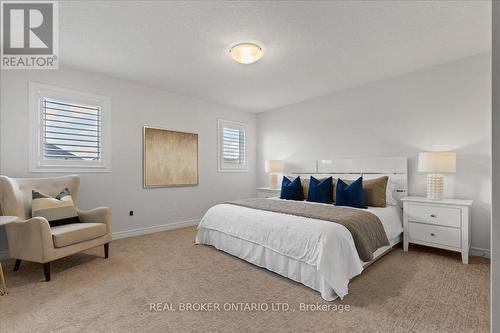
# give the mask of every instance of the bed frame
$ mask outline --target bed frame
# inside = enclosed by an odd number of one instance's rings
[[[284,163],[285,175],[299,175],[305,177],[312,175],[317,177],[326,176],[332,176],[336,178],[353,179],[362,175],[365,179],[381,177],[385,175],[389,177],[388,191],[388,204],[397,207],[401,198],[406,196],[408,180],[407,175],[407,157],[392,157],[390,158],[375,158],[328,160],[300,163]],[[251,243],[254,248],[254,252],[250,251],[241,252],[242,245],[245,241],[218,231],[201,228],[198,232],[196,243],[210,245],[222,251],[235,256],[257,266],[262,267],[306,286],[321,293],[321,297],[329,302],[338,296],[332,287],[327,285],[323,277],[317,273],[317,268],[290,257],[285,265],[277,261],[279,254],[260,245]],[[401,235],[389,240],[391,245],[378,249],[374,255],[374,259],[369,262],[362,263],[364,269],[391,251],[393,247],[401,241]],[[259,260],[263,257],[268,258],[275,255],[275,260]],[[296,274],[296,269],[300,269],[300,274]]]
[[[284,164],[285,175],[307,177],[312,176],[320,178],[323,177],[329,177],[353,180],[363,176],[364,179],[371,179],[383,176],[388,176],[389,178],[387,193],[388,204],[402,206],[401,198],[407,196],[408,188],[408,176],[407,167],[408,163],[406,157],[383,157],[379,158],[364,158],[310,161],[289,162]],[[371,261],[363,264],[364,268],[368,267],[386,254],[392,251],[394,247],[402,241],[402,239],[397,243],[388,247],[380,253]]]

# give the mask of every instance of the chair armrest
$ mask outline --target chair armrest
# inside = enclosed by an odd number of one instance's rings
[[[46,262],[48,250],[53,248],[53,244],[52,235],[48,221],[42,217],[34,217],[27,220],[19,220],[6,225],[6,231],[8,242],[10,256],[14,258],[38,262]]]
[[[77,209],[77,212],[79,216],[80,221],[86,223],[105,223],[107,227],[107,232],[111,234],[112,228],[112,218],[110,209],[106,207],[100,207],[93,209],[84,211]]]

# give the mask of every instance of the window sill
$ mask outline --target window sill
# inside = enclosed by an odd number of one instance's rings
[[[34,167],[30,167],[29,170],[30,173],[111,173],[112,171],[110,167],[99,167],[77,166],[73,166],[69,167],[65,166],[38,166]]]
[[[221,173],[242,173],[250,171],[246,168],[244,169],[218,169],[218,172]]]

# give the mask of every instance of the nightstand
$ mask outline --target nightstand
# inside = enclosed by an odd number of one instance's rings
[[[281,189],[275,189],[268,187],[260,187],[262,188],[257,188],[257,197],[260,198],[264,198],[279,197],[280,195]]]
[[[431,200],[424,197],[405,197],[403,199],[404,251],[408,251],[409,243],[413,243],[428,246],[459,252],[462,254],[462,263],[468,264],[470,240],[471,206],[472,200],[445,199],[441,200]]]

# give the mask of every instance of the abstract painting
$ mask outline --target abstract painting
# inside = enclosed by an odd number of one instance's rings
[[[192,186],[198,184],[198,134],[144,126],[143,129],[143,178],[145,188],[184,186]]]

